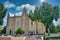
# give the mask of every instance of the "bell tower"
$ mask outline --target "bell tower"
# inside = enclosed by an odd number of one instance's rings
[[[27,12],[26,7],[24,7],[22,15],[23,17],[23,15],[27,15]]]
[[[29,20],[27,12],[26,7],[24,7],[22,15],[22,26],[26,31],[27,34],[29,27]]]

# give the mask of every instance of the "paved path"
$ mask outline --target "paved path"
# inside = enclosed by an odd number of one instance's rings
[[[35,36],[31,37],[33,36],[23,37],[25,36],[21,37],[8,37],[4,36],[6,37],[0,37],[0,40],[42,40],[41,37],[33,37]]]

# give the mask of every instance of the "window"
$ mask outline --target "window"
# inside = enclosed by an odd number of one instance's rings
[[[17,28],[19,25],[19,20],[16,24]]]

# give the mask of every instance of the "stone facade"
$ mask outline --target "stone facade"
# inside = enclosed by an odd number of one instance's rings
[[[8,13],[7,25],[6,30],[6,34],[9,34],[11,29],[12,33],[11,34],[15,33],[16,29],[20,27],[24,29],[26,31],[26,35],[29,31],[35,32],[33,33],[36,34],[36,23],[34,21],[32,27],[31,25],[31,21],[28,16],[26,9],[25,7],[23,10],[23,12],[21,16],[15,16],[15,15],[12,17],[8,16],[10,15]],[[45,31],[45,27],[43,23],[39,22],[38,23],[38,33],[41,34],[39,33],[44,33]]]

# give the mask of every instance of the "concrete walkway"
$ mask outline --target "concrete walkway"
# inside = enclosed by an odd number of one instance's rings
[[[7,36],[3,36],[5,37],[0,37],[0,40],[43,40],[42,37],[37,38],[35,37],[30,36],[26,37],[25,36],[19,37],[13,37],[9,36],[11,37]]]

